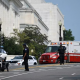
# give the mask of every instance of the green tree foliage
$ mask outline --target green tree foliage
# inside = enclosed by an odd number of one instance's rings
[[[64,41],[74,41],[75,38],[74,37],[72,34],[72,33],[71,29],[67,30],[64,30]]]
[[[46,47],[45,42],[48,42],[47,37],[45,34],[43,36],[40,32],[40,29],[36,27],[26,27],[24,31],[17,32],[19,31],[16,29],[14,29],[14,33],[12,33],[16,36],[14,38],[21,46],[24,42],[25,43],[28,45],[30,51],[29,51],[30,54],[36,56],[38,58],[40,53],[41,55],[44,51],[45,47]],[[33,52],[31,52],[32,48],[33,50]]]
[[[16,36],[12,37],[15,39],[13,40],[17,40],[15,41],[22,45],[24,42],[29,40],[29,36],[25,36],[27,35],[25,33],[21,31],[22,32],[18,32],[18,30],[17,29],[13,29],[14,33],[11,33]]]
[[[31,39],[24,41],[25,42],[29,44],[29,43],[34,42],[38,44],[44,45],[44,41],[45,42],[49,41],[47,40],[47,36],[45,34],[43,35],[41,34],[39,28],[35,27],[26,27],[24,31],[23,31],[26,35],[27,36]]]
[[[23,51],[22,45],[18,44],[15,44],[15,39],[13,37],[9,38],[6,38],[5,36],[4,45],[4,50],[8,52],[8,55],[21,55],[22,53],[22,49]]]

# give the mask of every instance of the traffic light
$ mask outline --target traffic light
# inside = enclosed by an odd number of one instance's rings
[[[59,37],[59,41],[62,41],[62,37]]]
[[[4,42],[4,37],[5,36],[1,35],[1,40],[0,38],[1,46],[3,46]]]
[[[1,23],[0,25],[0,32],[1,30]]]

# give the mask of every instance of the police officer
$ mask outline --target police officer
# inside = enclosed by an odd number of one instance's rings
[[[60,43],[60,46],[58,50],[60,58],[60,65],[62,65],[63,64],[64,66],[64,54],[66,49],[63,45],[62,47],[62,43]]]
[[[29,48],[25,46],[27,45],[24,43],[23,46],[24,50],[23,51],[23,56],[25,68],[25,71],[29,71],[28,63],[29,53]]]

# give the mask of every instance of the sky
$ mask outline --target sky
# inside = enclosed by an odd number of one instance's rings
[[[64,16],[64,25],[66,29],[66,30],[71,29],[72,33],[75,38],[75,41],[80,41],[80,0],[45,0],[45,2],[50,2],[54,4],[55,5],[59,4],[58,5],[58,7]]]

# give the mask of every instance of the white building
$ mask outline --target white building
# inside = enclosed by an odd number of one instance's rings
[[[54,5],[51,3],[47,3],[43,0],[27,0],[30,2],[28,3],[32,3],[31,4],[36,10],[40,15],[42,18],[42,19],[47,26],[48,26],[49,30],[48,35],[48,39],[52,41],[59,41],[60,33],[59,21],[61,21],[62,25],[61,30],[61,35],[63,38],[63,34],[64,22],[64,16],[63,15],[57,6],[58,5]]]
[[[32,27],[38,27],[39,28],[41,33],[44,34],[48,35],[48,30],[49,30],[47,26],[46,26],[42,20],[42,19],[35,9],[29,4],[27,0],[19,0],[22,2],[23,6],[20,10],[20,27],[21,31],[22,29],[26,29],[24,28],[29,26]]]
[[[1,31],[6,35],[4,36],[9,36],[7,37],[11,36],[11,32],[12,33],[14,28],[15,28],[19,29],[20,25],[19,27],[19,21],[20,15],[19,14],[19,10],[22,6],[22,2],[21,4],[20,0],[0,0],[0,18],[2,23],[1,28],[2,28]]]

